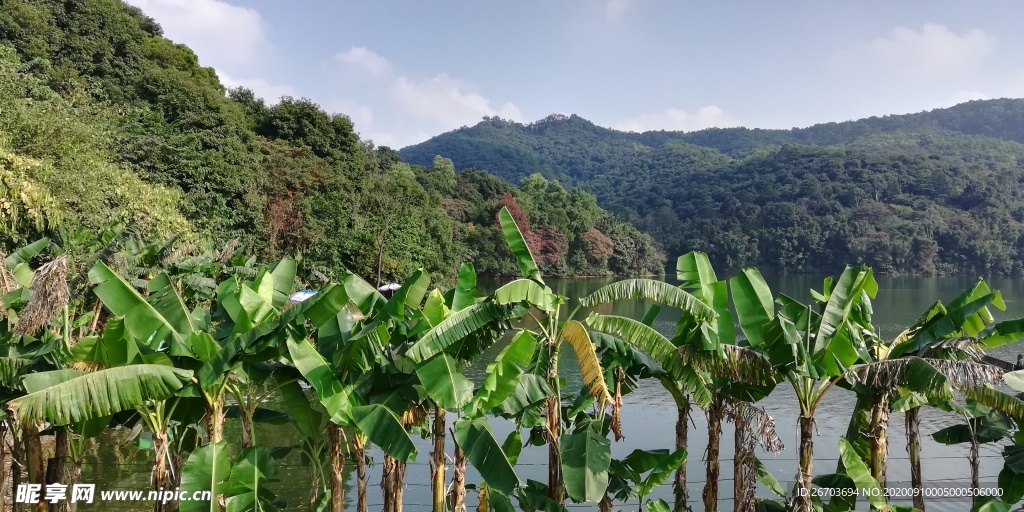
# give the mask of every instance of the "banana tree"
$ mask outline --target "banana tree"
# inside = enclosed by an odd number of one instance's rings
[[[477,462],[483,460],[478,453],[483,447],[476,441],[473,445],[473,452],[468,454],[457,439],[493,435],[485,421],[473,423],[471,419],[486,418],[483,414],[496,399],[499,405],[503,399],[492,393],[499,385],[508,389],[516,384],[507,380],[513,378],[514,368],[505,366],[501,362],[508,352],[504,352],[487,370],[500,369],[505,372],[499,375],[488,373],[489,392],[486,397],[473,397],[473,384],[462,374],[462,367],[477,358],[482,351],[499,339],[509,326],[504,316],[497,316],[487,324],[468,332],[446,351],[418,364],[415,371],[419,380],[433,405],[435,413],[432,432],[434,448],[431,457],[432,507],[435,512],[446,510],[445,443],[445,422],[446,410],[461,413],[465,408],[466,414],[456,422],[453,484],[450,492],[452,510],[465,510],[465,470],[470,458]],[[446,320],[471,307],[482,297],[476,288],[476,273],[471,263],[461,265],[455,287],[446,294],[434,290],[428,295],[423,308],[423,317],[432,329],[447,329],[449,324],[443,324]],[[509,481],[507,472],[491,487],[506,496],[512,491],[504,483]]]
[[[89,309],[80,284],[85,273],[78,271],[74,253],[84,251],[89,244],[84,241],[77,243],[64,242],[64,248],[44,238],[17,250],[0,265],[0,318],[5,320],[0,328],[0,337],[6,350],[2,361],[3,387],[8,389],[8,398],[35,391],[20,376],[68,368],[71,348],[83,337],[89,334],[90,313],[78,315],[77,311]],[[52,427],[54,434],[54,456],[43,462],[39,434],[39,425],[21,424],[21,429],[11,429],[16,449],[24,444],[31,482],[43,484],[58,484],[66,481],[65,474],[77,479],[81,466],[81,447],[87,437],[81,434],[93,432],[82,424]],[[57,255],[34,271],[28,263],[49,249]],[[15,471],[15,479],[20,480],[20,472]],[[13,427],[18,422],[9,422],[7,427]],[[17,430],[21,430],[22,438],[18,438]],[[39,508],[47,508],[41,501]]]
[[[546,285],[524,238],[508,210],[504,208],[496,214],[504,236],[523,276],[497,289],[493,295],[462,310],[443,321],[425,334],[409,348],[407,355],[414,363],[421,364],[446,352],[469,335],[491,324],[496,320],[512,317],[517,309],[529,316],[533,324],[521,329],[541,341],[528,370],[529,374],[545,379],[549,393],[544,404],[544,437],[548,447],[548,497],[556,503],[562,503],[565,489],[560,441],[564,426],[561,416],[562,400],[558,367],[559,352],[563,342],[569,343],[579,361],[584,383],[600,409],[611,403],[612,399],[593,343],[585,326],[573,317],[580,310],[579,305],[573,312],[565,312],[562,307],[569,299],[557,295]],[[601,472],[601,468],[590,468],[579,475],[583,478]],[[596,439],[592,439],[582,447],[589,450],[596,443]],[[571,497],[577,500],[594,497],[577,495]]]
[[[811,291],[818,308],[808,307],[785,295],[778,297],[780,310],[764,329],[763,351],[793,387],[800,408],[799,425],[800,433],[798,485],[802,488],[797,504],[799,510],[812,511],[811,492],[813,473],[813,436],[815,411],[828,392],[851,366],[870,359],[861,326],[870,324],[870,300],[877,292],[877,284],[870,269],[866,267],[847,267],[838,280],[826,279],[821,293]]]
[[[365,450],[368,441],[378,445],[391,460],[393,470],[402,471],[397,466],[415,458],[416,451],[405,427],[387,400],[374,402],[363,397],[373,396],[374,373],[388,363],[386,357],[387,343],[393,337],[398,338],[408,333],[406,322],[394,321],[393,317],[419,310],[406,307],[406,301],[419,303],[426,290],[419,279],[410,279],[390,300],[386,300],[373,287],[353,274],[347,274],[340,283],[318,293],[320,306],[309,308],[299,321],[290,322],[287,343],[289,361],[315,390],[330,417],[331,487],[331,509],[339,512],[343,507],[341,428],[350,428],[357,431],[353,445],[357,460],[359,494],[357,508],[366,511]],[[348,307],[358,311],[358,321]]]
[[[999,293],[991,291],[983,280],[958,295],[947,307],[938,301],[924,313],[916,323],[888,343],[879,338],[873,325],[861,325],[868,346],[869,364],[850,369],[852,387],[859,395],[846,438],[870,464],[872,475],[882,486],[886,484],[888,416],[891,408],[906,412],[908,442],[911,464],[912,485],[919,490],[922,485],[920,455],[918,410],[922,405],[929,404],[948,410],[956,405],[950,402],[954,388],[968,393],[998,381],[1003,371],[982,361],[983,350],[1021,339],[1024,335],[1020,329],[1022,322],[1012,321],[996,324],[988,307],[1005,308]],[[924,509],[923,497],[919,493],[915,498],[915,507]]]
[[[677,448],[686,448],[687,418],[692,397],[708,411],[709,437],[706,486],[703,496],[706,510],[716,510],[718,501],[719,445],[722,418],[737,401],[753,401],[767,395],[775,385],[776,375],[771,363],[755,349],[763,343],[761,328],[774,316],[770,292],[757,270],[750,269],[735,276],[728,282],[718,280],[705,254],[696,252],[680,256],[677,267],[681,284],[703,308],[695,315],[692,306],[682,307],[683,314],[677,324],[676,334],[671,341],[644,323],[619,317],[591,317],[587,323],[596,330],[619,336],[657,360],[671,374],[662,381],[677,402]],[[629,288],[639,288],[639,283],[627,282],[611,284],[584,301],[588,305],[629,298],[649,298],[665,301],[664,293],[639,293]],[[680,466],[676,476],[676,510],[684,510],[686,499],[686,469]],[[737,318],[747,339],[737,342],[734,326]],[[741,437],[745,436],[744,415],[732,415],[740,420],[738,427]],[[730,301],[737,312],[735,318],[730,309]],[[655,284],[642,283],[653,289]]]

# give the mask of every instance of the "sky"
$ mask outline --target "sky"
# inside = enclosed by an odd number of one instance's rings
[[[397,149],[492,116],[528,123],[555,113],[579,115],[600,125],[628,131],[683,130],[736,126],[784,128],[946,107],[969,100],[1024,96],[1024,34],[1019,25],[1024,16],[1024,2],[1007,1],[884,0],[813,2],[746,0],[703,2],[680,0],[437,0],[430,2],[407,0],[127,0],[158,21],[169,39],[191,46],[204,66],[214,67],[225,86],[246,86],[272,104],[282,96],[312,99],[329,112],[349,115],[362,138]]]

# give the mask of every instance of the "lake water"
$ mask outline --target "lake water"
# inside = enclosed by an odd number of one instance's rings
[[[877,277],[880,290],[873,303],[875,322],[884,337],[892,338],[914,322],[936,299],[947,302],[976,281],[966,278]],[[625,398],[622,419],[625,440],[612,443],[613,456],[621,458],[635,449],[673,448],[674,442],[675,409],[673,401],[658,383],[650,380]],[[149,453],[138,452],[135,444],[124,439],[122,433],[107,434],[89,451],[83,471],[83,482],[96,482],[98,489],[148,489]],[[923,473],[926,484],[960,488],[969,487],[971,475],[967,457],[968,445],[945,446],[934,442],[929,434],[961,421],[954,415],[926,408],[921,413]],[[780,455],[757,454],[788,489],[797,471],[798,408],[791,388],[781,383],[772,394],[759,403],[775,419],[779,435],[787,446]],[[824,400],[817,410],[817,435],[815,439],[815,474],[834,473],[838,457],[838,436],[845,434],[856,397],[850,392],[836,387]],[[308,510],[308,479],[295,451],[279,464],[279,481],[271,486],[278,495],[288,500],[288,510]],[[412,512],[430,510],[429,453],[432,448],[429,439],[416,439],[420,457],[408,469],[405,509]],[[703,457],[707,439],[706,422],[702,412],[694,409],[689,438],[688,472],[693,510],[701,510],[700,496],[705,474]],[[892,414],[889,425],[890,459],[888,475],[889,486],[909,486],[910,477],[903,414]],[[1008,309],[1004,312],[995,311],[997,319],[1024,317],[1024,279],[991,279],[988,284],[1002,292]],[[766,276],[774,294],[785,293],[808,303],[808,289],[821,289],[822,278],[807,276]],[[732,428],[723,422],[720,510],[732,510]],[[516,470],[522,482],[530,479],[546,482],[547,451],[545,447],[525,447]],[[995,487],[998,473],[1002,467],[1001,442],[981,445],[981,487]],[[614,280],[610,279],[567,279],[548,282],[556,292],[575,300]],[[273,448],[296,444],[298,435],[290,426],[260,425],[257,438]],[[368,495],[372,510],[379,510],[382,502],[379,486],[382,455],[374,450]],[[581,383],[574,358],[568,349],[559,369],[569,381],[568,390],[578,390]],[[603,307],[602,312],[641,318],[649,305],[639,302]],[[944,498],[928,499],[928,510],[968,510],[969,501]],[[664,333],[673,333],[676,317],[665,307],[655,326]],[[1006,346],[990,354],[1012,362],[1024,347]],[[150,505],[106,503],[92,510],[130,509],[147,510]],[[498,439],[503,439],[513,428],[505,422],[491,420]],[[346,470],[347,499],[354,506],[354,471]],[[671,501],[671,488],[664,486],[651,495]],[[479,380],[487,363],[472,366],[468,372]],[[226,435],[237,440],[238,424],[229,420]],[[616,504],[616,510],[637,510],[636,501]],[[570,510],[596,510],[596,506],[570,504]],[[496,345],[482,360],[491,361],[501,347]],[[467,482],[480,482],[470,466]],[[476,496],[469,493],[469,506],[476,507]],[[770,492],[762,488],[757,495],[769,497]],[[480,287],[486,288],[498,284],[483,282]]]

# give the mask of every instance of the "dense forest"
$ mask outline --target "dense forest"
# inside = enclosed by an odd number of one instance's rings
[[[48,233],[53,238],[73,238],[81,228],[101,232],[121,223],[143,237],[175,238],[175,244],[229,244],[262,260],[301,254],[304,266],[336,274],[344,269],[393,281],[421,266],[436,276],[453,275],[456,261],[473,261],[482,274],[505,274],[515,270],[496,226],[495,213],[504,205],[515,211],[533,249],[550,275],[661,273],[666,256],[649,236],[600,209],[591,194],[536,176],[516,188],[485,172],[456,173],[451,160],[433,157],[424,165],[407,165],[394,150],[361,140],[349,116],[327,113],[312,101],[287,97],[266,102],[245,89],[226,90],[212,68],[203,67],[190,48],[163,38],[160,26],[138,9],[117,0],[11,0],[0,3],[0,246],[8,250]]]
[[[694,249],[707,252],[714,263],[731,269],[755,265],[779,271],[835,270],[845,263],[863,263],[889,274],[1021,274],[1024,270],[1024,100],[971,101],[948,109],[786,130],[712,129],[689,133],[665,132],[626,133],[600,127],[578,116],[555,115],[527,125],[496,118],[444,134],[398,153],[412,165],[439,154],[452,159],[457,166],[485,169],[514,184],[535,172],[594,193],[602,207],[628,220],[666,246],[671,257]]]

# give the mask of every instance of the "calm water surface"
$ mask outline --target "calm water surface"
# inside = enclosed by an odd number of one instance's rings
[[[878,278],[880,291],[874,302],[875,322],[884,337],[892,338],[911,324],[936,300],[948,301],[975,281],[967,278]],[[649,381],[626,397],[622,417],[625,440],[612,444],[613,456],[622,457],[634,450],[671,448],[674,444],[675,407],[673,401],[657,382]],[[98,489],[147,489],[150,464],[149,454],[137,451],[136,444],[125,439],[123,432],[104,436],[89,454],[83,472],[83,482],[96,482]],[[944,446],[933,441],[929,434],[958,422],[957,416],[926,408],[921,412],[925,483],[941,486],[964,487],[970,486],[970,469],[967,458],[968,445]],[[791,388],[781,383],[770,396],[758,403],[772,415],[786,447],[779,455],[759,453],[759,457],[788,489],[797,471],[798,408]],[[817,436],[815,440],[815,475],[835,472],[838,455],[838,437],[845,433],[856,398],[850,391],[836,388],[824,400],[817,410]],[[271,486],[277,494],[288,501],[288,510],[308,510],[308,479],[295,451],[279,463],[278,481]],[[702,510],[699,498],[704,484],[704,451],[707,439],[706,420],[699,410],[693,411],[687,464],[693,510]],[[412,511],[430,510],[430,498],[428,454],[433,449],[428,439],[416,439],[420,458],[408,467],[405,510]],[[892,414],[889,427],[890,457],[888,477],[891,487],[910,480],[903,414]],[[1024,279],[991,279],[989,285],[1002,291],[1008,310],[996,313],[997,319],[1024,317]],[[821,278],[806,276],[767,276],[774,295],[783,292],[807,303],[809,288],[821,289]],[[730,423],[723,423],[720,510],[731,510],[733,434]],[[523,450],[516,469],[521,480],[531,479],[546,482],[546,447],[528,447]],[[575,300],[614,280],[610,279],[567,279],[548,282],[556,292]],[[1001,443],[982,444],[981,486],[994,486],[1002,464]],[[272,447],[285,447],[298,443],[297,431],[288,426],[259,425],[257,441]],[[382,501],[379,486],[381,453],[371,453],[377,463],[370,470],[369,508],[379,510]],[[637,301],[631,304],[603,305],[600,312],[640,318],[650,304]],[[577,390],[581,384],[578,367],[570,350],[559,367],[569,384],[568,390]],[[969,502],[934,498],[928,501],[929,510],[968,510]],[[673,334],[677,315],[665,307],[655,326],[664,333]],[[503,348],[496,345],[468,372],[479,382],[488,362]],[[1012,362],[1024,346],[1006,346],[990,353]],[[511,431],[512,425],[499,420],[491,420],[499,441]],[[354,501],[354,471],[346,471],[347,499]],[[652,495],[671,501],[671,489],[665,485]],[[238,423],[229,421],[226,436],[237,439]],[[118,504],[122,509],[147,510],[149,505]],[[637,502],[616,505],[616,509],[637,510]],[[468,483],[480,482],[471,466]],[[498,282],[483,282],[482,288],[498,286]],[[115,509],[115,504],[105,503],[101,510]],[[474,508],[477,500],[471,492],[469,502]],[[771,496],[767,489],[760,489],[759,496]],[[597,509],[588,505],[578,505],[579,509]]]

